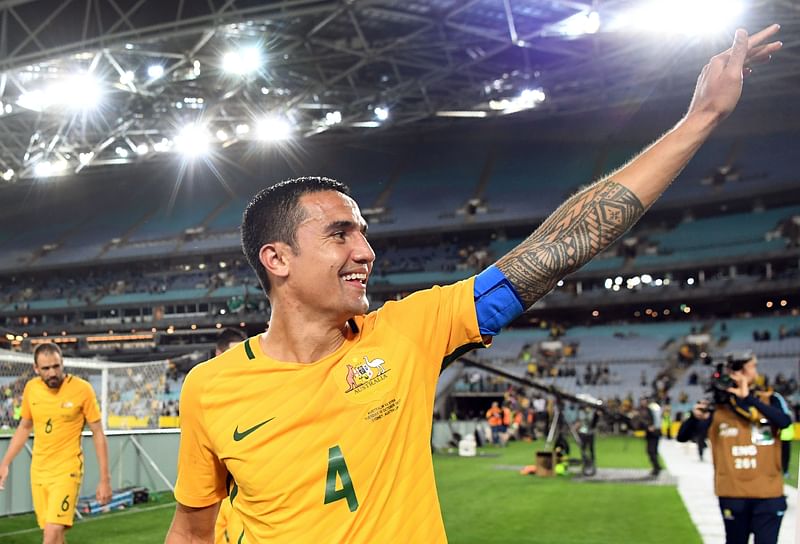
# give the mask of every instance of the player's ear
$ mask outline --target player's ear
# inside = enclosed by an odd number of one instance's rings
[[[288,277],[290,257],[293,253],[290,246],[282,242],[275,242],[263,245],[259,253],[259,259],[261,264],[270,275],[281,278]]]

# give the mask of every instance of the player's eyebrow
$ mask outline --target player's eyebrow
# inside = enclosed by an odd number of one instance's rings
[[[332,233],[336,231],[345,230],[350,230],[357,229],[366,234],[368,227],[366,222],[357,223],[350,220],[340,220],[329,223],[326,227],[326,232]]]

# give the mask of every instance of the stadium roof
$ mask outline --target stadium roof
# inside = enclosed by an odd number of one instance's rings
[[[772,22],[782,23],[785,48],[775,66],[758,75],[759,83],[748,90],[748,98],[797,96],[800,80],[800,10],[794,0],[639,0],[635,1],[519,0],[0,0],[0,181],[79,172],[96,166],[153,160],[180,149],[190,154],[211,147],[266,145],[269,140],[348,134],[368,135],[401,127],[459,123],[459,118],[494,118],[521,112],[532,117],[595,110],[653,99],[688,98],[692,82],[709,55],[727,46],[736,25],[756,30]]]

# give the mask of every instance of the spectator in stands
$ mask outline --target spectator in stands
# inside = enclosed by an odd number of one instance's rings
[[[712,412],[707,400],[697,401],[690,416],[681,426],[677,438],[681,443],[694,439],[698,433],[708,437],[711,442],[715,473],[715,489],[724,521],[727,543],[732,544],[746,544],[752,532],[758,544],[775,544],[786,505],[783,489],[780,441],[777,437],[779,430],[789,425],[792,421],[784,412],[779,398],[771,393],[760,392],[755,394],[752,387],[757,377],[757,358],[751,353],[729,354],[725,371],[736,385],[727,389],[727,402],[718,402]]]
[[[505,400],[501,406],[502,416],[502,424],[500,430],[501,445],[505,446],[509,440],[510,436],[509,434],[513,421],[511,405],[511,401]]]
[[[503,428],[503,412],[496,400],[487,411],[485,416],[491,430],[492,442],[495,445],[501,445],[501,433],[506,432]]]
[[[703,71],[687,114],[676,127],[619,171],[573,195],[527,239],[479,275],[453,285],[423,290],[369,314],[366,284],[376,256],[366,238],[366,223],[346,187],[327,179],[303,178],[274,185],[257,194],[247,207],[241,229],[245,253],[261,281],[272,307],[269,331],[192,370],[183,383],[181,437],[175,495],[179,504],[166,541],[171,544],[209,540],[219,501],[224,498],[226,469],[242,482],[235,505],[244,520],[247,542],[309,540],[371,542],[389,534],[394,541],[442,542],[447,538],[438,508],[430,449],[431,397],[443,360],[484,344],[571,273],[590,260],[635,223],[669,185],[719,123],[732,112],[741,94],[744,65],[781,47],[754,48],[780,28],[775,25],[749,40],[746,32],[738,29],[733,47],[713,59]],[[381,534],[374,532],[379,517]],[[242,372],[229,371],[234,363]]]

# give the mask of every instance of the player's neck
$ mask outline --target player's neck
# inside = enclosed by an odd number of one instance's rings
[[[284,313],[274,307],[268,331],[264,334],[259,336],[260,347],[267,356],[284,362],[310,363],[320,360],[334,352],[340,347],[345,340],[348,330],[346,322],[321,317],[315,320],[303,315],[299,312]]]

